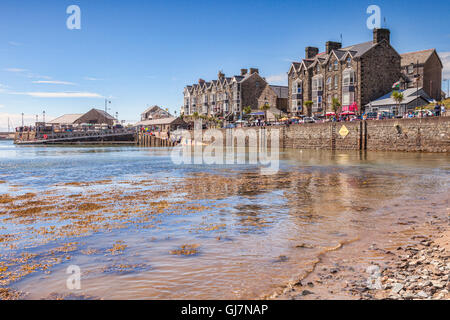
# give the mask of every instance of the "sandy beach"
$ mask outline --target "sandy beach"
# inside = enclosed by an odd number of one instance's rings
[[[450,235],[449,218],[430,214],[426,222],[420,224],[410,221],[404,224],[408,226],[397,235],[396,243],[406,243],[395,247],[390,239],[388,234],[369,244],[353,243],[343,244],[334,250],[324,254],[307,276],[284,287],[282,291],[274,294],[269,298],[278,299],[311,300],[322,299],[332,299],[369,300],[378,299],[401,300],[448,300],[450,288],[449,276],[450,272]],[[378,258],[376,262],[364,260],[366,255],[373,256],[374,252]],[[446,198],[441,204],[449,203]]]

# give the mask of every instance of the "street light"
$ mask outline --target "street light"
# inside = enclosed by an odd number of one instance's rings
[[[444,82],[447,81],[447,87],[448,85],[447,92],[447,98],[450,98],[450,79],[445,79],[443,80]]]
[[[105,114],[104,116],[105,124],[107,124],[107,116],[108,108],[108,104],[112,104],[110,103],[112,102],[107,99],[105,99]]]

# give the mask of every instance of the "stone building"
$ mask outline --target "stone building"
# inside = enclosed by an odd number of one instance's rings
[[[160,107],[155,105],[148,108],[141,114],[141,121],[156,119],[169,118],[173,116],[168,112],[169,111],[163,109]]]
[[[86,124],[92,124],[90,125],[99,124],[105,124],[112,125],[118,121],[116,119],[105,111],[93,108],[88,112],[84,114],[67,114],[47,122],[47,124],[52,125],[66,126]]]
[[[339,111],[343,109],[347,110],[355,102],[359,108],[391,91],[393,84],[399,81],[401,74],[400,56],[390,44],[390,31],[386,29],[374,29],[372,41],[349,46],[342,48],[342,43],[329,41],[325,44],[325,52],[319,53],[319,49],[315,47],[306,47],[305,52],[305,58],[300,62],[293,62],[288,73],[289,89],[289,106],[288,110],[290,114],[317,115],[332,111],[332,99],[337,97],[341,106]],[[304,106],[305,101],[313,101],[313,106],[308,111]]]
[[[426,50],[401,54],[401,70],[403,75],[402,82],[403,89],[420,87],[432,98],[438,101],[442,98],[441,86],[442,84],[442,75],[443,65],[435,49]]]
[[[218,72],[218,79],[207,82],[201,78],[196,84],[186,86],[184,90],[184,103],[181,109],[181,113],[188,115],[195,114],[213,116],[230,120],[237,119],[242,116],[243,109],[249,105],[253,110],[258,110],[261,106],[267,104],[272,108],[283,107],[286,103],[287,98],[286,93],[287,87],[281,88],[281,86],[270,86],[264,78],[260,76],[258,69],[254,68],[249,69],[241,69],[241,74],[230,77],[226,77],[222,72]]]

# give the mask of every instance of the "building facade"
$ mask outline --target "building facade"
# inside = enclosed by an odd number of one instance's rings
[[[437,101],[442,100],[441,84],[442,86],[442,75],[443,65],[435,49],[429,49],[427,50],[406,53],[401,55],[401,70],[403,75],[402,86],[404,89],[421,87],[429,96]]]
[[[287,97],[283,95],[283,91],[277,86],[271,87],[264,78],[260,76],[258,68],[250,68],[250,72],[248,69],[241,69],[240,75],[231,77],[227,77],[219,71],[217,80],[207,82],[201,78],[196,84],[186,86],[184,90],[184,103],[180,112],[186,115],[191,115],[195,114],[220,117],[230,120],[240,118],[243,112],[243,109],[249,106],[254,110],[258,110],[264,104],[268,105],[272,108],[282,107],[286,103]],[[286,91],[288,87],[284,87]]]
[[[319,49],[315,47],[306,47],[305,52],[305,58],[300,62],[293,62],[288,73],[289,89],[289,106],[288,110],[290,114],[307,115],[322,115],[328,112],[333,112],[332,103],[334,97],[339,101],[340,107],[337,111],[348,108],[356,103],[360,112],[361,107],[389,92],[401,76],[401,57],[390,44],[390,31],[386,29],[374,29],[372,41],[354,45],[343,48],[341,43],[328,41],[325,46],[325,52],[319,53]],[[305,108],[305,101],[313,101],[312,108]]]
[[[160,107],[155,105],[148,108],[141,114],[141,121],[156,119],[169,118],[173,116],[166,110]]]

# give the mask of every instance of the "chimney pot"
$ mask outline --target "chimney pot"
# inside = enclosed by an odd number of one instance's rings
[[[248,73],[248,69],[241,69],[241,76],[244,76]]]
[[[342,48],[342,43],[338,42],[331,41],[327,41],[326,44],[326,53],[329,54],[332,50],[336,50]]]
[[[316,47],[306,47],[305,50],[305,58],[307,59],[311,59],[315,57],[319,52],[319,49]]]
[[[255,73],[259,74],[259,69],[255,68],[250,68],[250,74],[254,74]]]
[[[375,44],[379,43],[384,40],[386,40],[388,44],[389,42],[390,44],[390,30],[388,29],[380,28],[376,28],[374,29],[373,30],[373,43]]]

